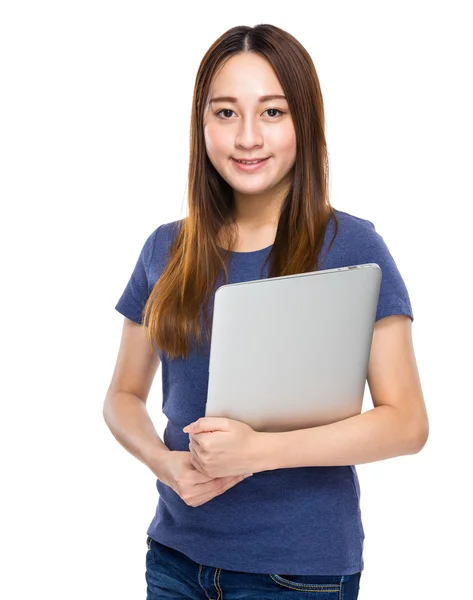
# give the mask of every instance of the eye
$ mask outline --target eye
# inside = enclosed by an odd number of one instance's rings
[[[233,113],[235,112],[230,109],[221,109],[215,113],[218,117],[224,120],[229,120],[227,117],[221,116],[221,113]],[[275,119],[273,118],[284,114],[284,112],[278,109],[274,108],[269,108],[263,112],[274,111],[279,114],[270,117],[270,118]]]
[[[221,109],[221,110],[216,112],[215,114],[221,118],[224,119],[226,119],[226,117],[221,116],[220,113],[227,112],[231,112],[229,113],[235,112],[230,109]]]
[[[268,109],[264,112],[273,111],[274,111],[280,114],[280,115],[285,114],[280,110],[275,108],[272,108]],[[275,115],[273,116],[277,116],[279,115]]]

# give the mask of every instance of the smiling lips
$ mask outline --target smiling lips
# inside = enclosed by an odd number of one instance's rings
[[[234,160],[239,161],[237,162],[251,163],[258,162],[262,160],[266,160],[264,159],[268,157],[263,157],[259,158],[255,158],[239,159],[234,158]]]
[[[232,159],[238,168],[244,171],[254,171],[258,169],[262,166],[266,164],[270,157],[259,159],[252,159],[251,161],[242,159]]]

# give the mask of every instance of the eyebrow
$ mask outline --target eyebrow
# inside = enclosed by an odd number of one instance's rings
[[[210,100],[209,103],[215,102],[219,102],[223,101],[233,103],[237,103],[238,101],[239,100],[235,97],[227,96],[223,96],[221,97],[217,97]],[[269,101],[275,99],[281,99],[286,100],[286,97],[283,95],[265,95],[267,96],[262,96],[258,99],[260,103],[261,102],[264,102]]]

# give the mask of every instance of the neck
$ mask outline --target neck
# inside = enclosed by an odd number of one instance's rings
[[[234,217],[239,227],[250,230],[268,226],[268,225],[277,226],[281,210],[282,205],[290,186],[290,181],[287,176],[278,184],[277,189],[273,188],[265,192],[258,194],[244,194],[235,190],[233,194],[234,200]]]

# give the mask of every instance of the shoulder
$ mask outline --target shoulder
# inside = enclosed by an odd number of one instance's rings
[[[382,274],[379,301],[376,320],[392,314],[407,314],[413,319],[413,314],[407,287],[395,261],[383,237],[376,229],[374,224],[370,220],[334,209],[339,223],[337,235],[322,267],[326,269],[359,264],[375,263],[381,268]],[[334,226],[332,217],[328,227],[326,243],[330,243]]]
[[[343,211],[335,210],[339,222],[339,226],[337,235],[338,243],[337,248],[342,259],[348,264],[358,264],[372,262],[378,263],[383,268],[392,269],[395,265],[394,260],[386,243],[383,237],[377,230],[373,222],[367,219],[350,214]]]
[[[165,267],[170,257],[170,248],[172,243],[185,220],[182,219],[161,224],[150,234],[145,244],[145,249],[146,263],[148,266],[148,276],[150,284],[150,288],[156,283]]]
[[[339,235],[347,240],[352,240],[354,244],[365,241],[366,237],[371,238],[376,237],[376,231],[375,226],[372,221],[334,208],[335,213],[339,224]],[[333,218],[329,223],[333,224]]]
[[[164,223],[158,227],[157,232],[157,243],[163,246],[169,246],[175,238],[177,234],[180,230],[185,222],[185,218],[167,223]]]
[[[376,230],[375,225],[370,220],[334,208],[334,212],[337,220],[337,227],[335,230],[335,221],[332,215],[329,221],[325,232],[324,247],[327,252],[325,268],[330,268],[360,263],[367,250],[371,249],[371,255],[373,250],[384,250],[382,238]]]
[[[184,219],[161,224],[150,233],[144,244],[144,249],[150,261],[157,255],[164,255],[184,222]]]

